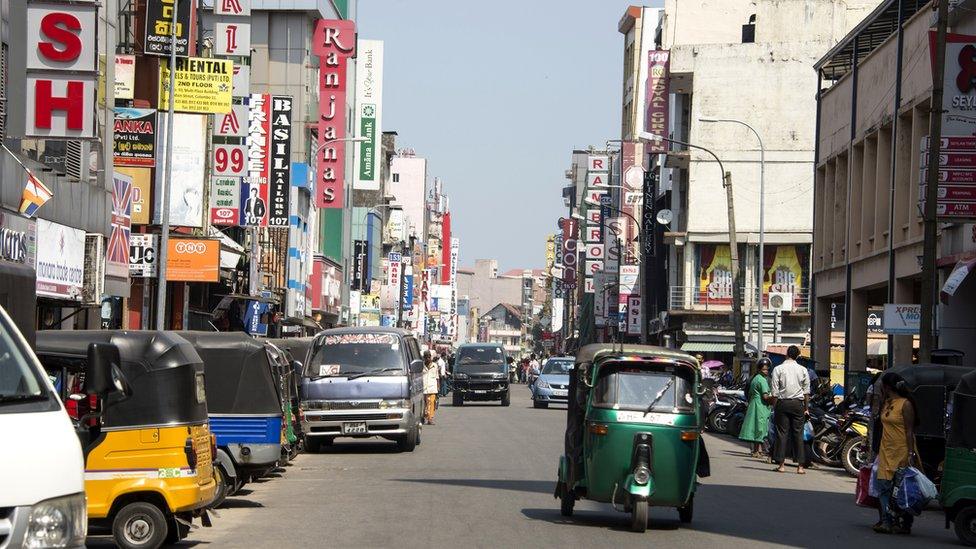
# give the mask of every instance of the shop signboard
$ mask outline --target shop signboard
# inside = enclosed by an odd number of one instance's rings
[[[248,128],[248,112],[249,110],[247,105],[232,105],[231,110],[226,113],[214,115],[213,135],[220,137],[246,137]]]
[[[654,50],[648,52],[647,69],[647,77],[645,95],[644,116],[644,130],[655,135],[666,136],[669,130],[669,108],[670,50]],[[654,140],[648,142],[646,153],[653,154],[660,154],[669,152],[667,144],[664,140]]]
[[[233,78],[233,61],[224,59],[189,57],[180,57],[176,62],[174,109],[179,112],[196,113],[226,113],[231,111]],[[169,105],[169,80],[168,59],[161,59],[159,70],[159,105]]]
[[[203,227],[204,199],[206,152],[206,116],[200,115],[177,113],[174,118],[173,155],[170,183],[170,204],[169,213],[171,225],[179,227]],[[156,194],[154,209],[154,222],[161,223],[162,199],[161,194]],[[167,117],[161,117],[159,127],[163,129],[160,133],[160,140],[165,139],[166,123]]]
[[[250,56],[251,44],[251,34],[250,23],[235,22],[214,22],[214,52],[217,55],[234,56]]]
[[[318,19],[313,38],[312,53],[319,57],[318,146],[316,150],[316,166],[315,205],[320,208],[342,208],[344,203],[343,189],[345,178],[344,168],[346,143],[342,141],[346,133],[346,98],[347,59],[355,55],[356,43],[355,21],[345,19],[335,20]]]
[[[135,69],[136,60],[134,55],[118,54],[115,56],[114,89],[114,95],[115,99],[133,99],[134,95]]]
[[[918,334],[920,329],[921,313],[921,305],[917,304],[884,304],[883,328],[885,333],[895,335],[911,335]]]
[[[250,66],[234,63],[232,71],[232,97],[245,97],[249,95],[250,79]]]
[[[627,335],[640,335],[641,331],[642,316],[641,309],[641,297],[632,295],[628,298],[627,309]]]
[[[150,208],[149,204],[151,189],[151,170],[148,168],[137,168],[115,167],[114,171],[129,176],[132,180],[131,203],[131,223],[134,225],[145,225],[150,223]]]
[[[244,202],[241,207],[241,226],[268,226],[269,178],[270,174],[272,141],[271,136],[272,117],[270,95],[264,94],[251,94],[248,124],[246,174],[247,178],[242,186],[241,198]]]
[[[377,190],[381,187],[379,175],[381,162],[382,106],[383,62],[383,42],[378,40],[366,40],[360,39],[357,43],[356,78],[356,103],[353,127],[357,135],[367,140],[355,145],[357,151],[353,181],[353,189]]]
[[[171,52],[173,11],[176,6],[176,0],[146,0],[146,24],[144,44],[144,53],[152,55],[169,56]],[[189,38],[191,14],[193,6],[192,0],[180,0],[177,8],[176,44],[178,56],[187,56],[189,51]]]
[[[171,236],[168,241],[166,272],[168,280],[188,282],[219,282],[220,246],[220,240],[212,239],[178,238]]]
[[[21,264],[34,268],[36,263],[37,241],[37,225],[34,219],[28,218],[8,210],[0,209],[0,262],[9,262]]]
[[[976,218],[976,139],[969,136],[945,136],[940,141],[941,150],[939,157],[936,216],[954,220],[962,220]],[[919,206],[924,210],[927,194],[928,170],[927,166],[930,140],[926,137],[922,139],[922,150],[920,157],[922,168],[919,183]]]
[[[251,16],[251,0],[214,0],[213,5],[215,15],[244,16]]]
[[[77,229],[42,219],[37,219],[37,241],[45,244],[37,246],[36,290],[39,296],[43,296],[77,301],[81,301],[84,284],[85,258],[85,232]]]
[[[369,249],[367,240],[354,240],[354,266],[352,274],[352,289],[369,293],[369,256],[368,251]]]
[[[240,188],[241,177],[231,177],[211,176],[209,208],[211,225],[231,226],[239,223]]]
[[[22,10],[20,24],[25,26],[26,46],[21,49],[26,55],[17,59],[18,85],[24,86],[19,93],[9,93],[13,88],[8,89],[8,97],[13,99],[8,112],[8,137],[15,136],[39,137],[49,139],[95,139],[95,111],[98,77],[96,49],[97,45],[97,5],[93,2],[61,2],[53,1],[11,5],[11,12]]]
[[[292,107],[292,98],[288,96],[269,96],[271,112],[270,129],[269,173],[268,186],[269,208],[267,225],[271,227],[288,227],[290,223],[291,163]]]
[[[146,167],[155,167],[156,145],[157,111],[153,109],[115,107],[114,112],[113,166]]]
[[[156,261],[158,245],[156,234],[134,234],[130,237],[129,260],[129,273],[131,277],[142,278],[149,278],[157,276],[157,265]]]

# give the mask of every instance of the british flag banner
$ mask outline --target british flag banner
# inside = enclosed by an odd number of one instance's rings
[[[116,172],[113,176],[113,197],[111,223],[111,233],[107,242],[106,259],[106,274],[123,278],[127,278],[129,273],[129,263],[131,224],[131,212],[133,183],[131,176]]]

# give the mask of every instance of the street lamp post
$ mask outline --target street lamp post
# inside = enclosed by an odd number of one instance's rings
[[[764,198],[765,148],[761,137],[757,130],[746,122],[737,119],[713,118],[699,118],[700,122],[712,123],[725,122],[739,124],[749,129],[755,136],[759,144],[760,152],[759,206],[759,244],[758,248],[759,282],[759,297],[757,306],[758,312],[758,347],[760,352],[764,352],[764,346],[763,342],[764,336],[763,330],[764,322],[763,312],[764,306],[763,300],[764,258],[764,221],[765,217]]]
[[[734,359],[740,362],[744,357],[744,341],[742,321],[742,308],[741,291],[739,275],[740,268],[735,223],[733,193],[731,183],[731,173],[725,171],[720,158],[712,151],[702,146],[643,131],[638,135],[642,139],[650,141],[664,141],[704,151],[712,157],[718,163],[722,177],[722,184],[726,191],[727,200],[731,273],[732,279],[732,322],[734,333]]]

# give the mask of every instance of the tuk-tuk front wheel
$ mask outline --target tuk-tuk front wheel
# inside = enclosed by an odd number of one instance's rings
[[[970,546],[976,546],[976,505],[971,505],[961,509],[956,515],[954,519],[954,529],[959,540],[964,544]]]
[[[217,508],[223,503],[232,488],[231,483],[232,482],[221,466],[217,465],[214,468],[214,473],[216,484],[216,490],[214,498],[210,505],[210,508]]]
[[[163,512],[153,504],[145,502],[134,502],[128,504],[116,513],[113,522],[112,530],[115,543],[122,549],[136,549],[157,548],[161,546],[168,536],[169,530],[168,522]]]
[[[631,509],[632,520],[631,529],[635,532],[642,532],[646,531],[648,519],[648,503],[646,499],[640,498],[642,499],[635,499],[632,504],[632,511]]]
[[[560,514],[565,517],[570,517],[573,515],[575,503],[575,494],[565,486],[560,497]]]

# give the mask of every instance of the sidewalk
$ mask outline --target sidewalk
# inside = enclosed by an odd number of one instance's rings
[[[786,473],[775,473],[775,465],[750,457],[747,444],[730,437],[706,435],[706,443],[711,458],[712,476],[703,480],[696,501],[695,530],[777,545],[816,547],[890,547],[953,546],[958,544],[954,531],[944,529],[944,517],[939,510],[927,511],[916,519],[912,536],[879,535],[870,528],[878,519],[877,511],[854,505],[855,480],[843,470],[821,466],[807,470],[807,475],[797,475],[795,467],[788,468]],[[726,514],[725,520],[714,521],[713,513]]]

